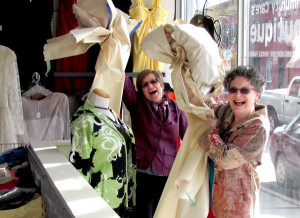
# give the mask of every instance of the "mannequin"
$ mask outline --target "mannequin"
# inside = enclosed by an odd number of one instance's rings
[[[121,121],[113,110],[109,106],[109,101],[110,97],[105,91],[95,88],[91,93],[83,105],[78,108],[76,112],[72,117],[70,127],[72,147],[70,153],[69,160],[79,172],[86,180],[121,218],[135,209],[135,195],[136,179],[135,174],[136,170],[135,149],[135,141],[133,133],[129,126]]]
[[[88,100],[102,113],[106,116],[110,118],[111,120],[115,121],[115,118],[111,112],[109,106],[109,100],[110,96],[104,90],[96,88],[97,89],[94,89],[92,93],[89,95]]]

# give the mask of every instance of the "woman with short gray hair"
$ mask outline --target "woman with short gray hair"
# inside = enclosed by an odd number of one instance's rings
[[[215,172],[210,175],[213,180],[211,192],[212,194],[210,215],[214,217],[236,217],[246,218],[254,217],[255,211],[255,204],[257,201],[260,185],[258,175],[255,170],[258,165],[261,165],[261,160],[264,149],[267,142],[270,129],[266,106],[256,104],[265,86],[265,81],[259,72],[252,67],[238,66],[230,71],[226,76],[224,82],[224,86],[228,93],[228,103],[218,105],[214,104],[210,104],[215,111],[216,119],[208,119],[207,123],[210,127],[205,135],[205,147],[211,160],[210,165]]]

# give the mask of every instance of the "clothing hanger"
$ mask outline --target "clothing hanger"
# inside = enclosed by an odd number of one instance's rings
[[[40,76],[38,72],[34,72],[32,75],[32,82],[30,86],[29,90],[26,91],[21,95],[29,99],[36,100],[40,100],[52,94],[52,91],[49,90],[39,84],[40,82]]]

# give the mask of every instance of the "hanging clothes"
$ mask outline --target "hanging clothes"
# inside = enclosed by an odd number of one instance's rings
[[[70,139],[69,120],[69,103],[67,95],[63,93],[54,92],[43,99],[39,100],[35,100],[27,98],[22,95],[22,101],[24,118],[25,126],[25,139],[27,142],[34,141],[55,140],[59,140]]]
[[[129,15],[133,18],[142,21],[140,28],[136,30],[134,35],[133,56],[133,71],[138,73],[144,70],[153,70],[163,72],[164,67],[164,63],[152,59],[146,56],[142,50],[140,46],[143,40],[147,34],[162,24],[166,23],[168,15],[168,11],[161,7],[162,0],[153,0],[152,4],[151,9],[146,8],[143,0],[134,0],[134,5],[135,3],[135,7],[129,10]]]
[[[72,5],[77,2],[73,0],[59,0],[59,14],[57,27],[58,31],[58,37],[68,33],[71,30],[78,27],[78,23],[74,13],[73,14]],[[55,86],[55,92],[62,92],[68,95],[68,96],[77,94],[90,88],[88,78],[54,78]],[[82,54],[76,56],[63,58],[57,60],[56,69],[57,72],[65,72],[69,73],[74,72],[88,72],[88,58],[89,52]]]
[[[116,121],[114,121],[107,117],[96,108],[87,100],[83,106],[81,106],[73,116],[71,121],[72,147],[70,155],[70,161],[75,167],[105,201],[122,217],[130,211],[134,210],[135,203],[136,173],[135,148],[135,141],[133,133],[130,127],[126,124],[122,122],[114,112],[110,110]]]
[[[9,143],[20,143],[24,142],[24,128],[22,106],[20,85],[18,68],[17,63],[16,55],[12,50],[5,46],[0,45],[0,109],[0,144]]]

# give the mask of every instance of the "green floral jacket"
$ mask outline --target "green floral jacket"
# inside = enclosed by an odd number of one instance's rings
[[[84,105],[80,107],[71,119],[71,138],[72,148],[70,154],[70,161],[75,167],[99,194],[121,217],[128,211],[134,210],[135,204],[136,176],[135,145],[135,139],[131,128],[119,119],[115,112],[111,112],[117,120],[114,122],[102,113],[87,100]]]

